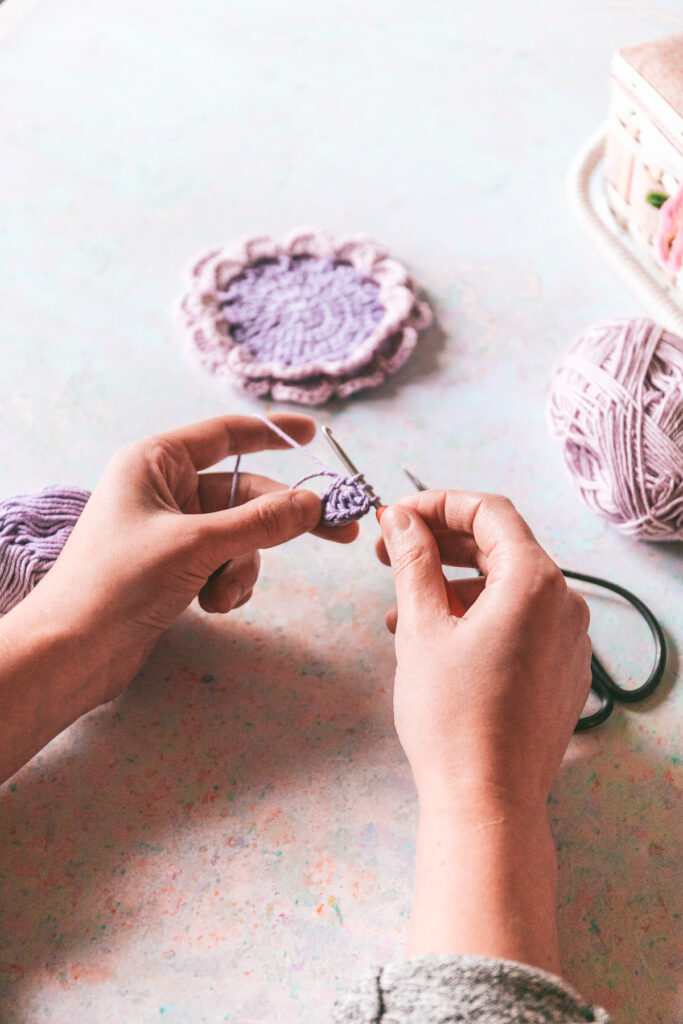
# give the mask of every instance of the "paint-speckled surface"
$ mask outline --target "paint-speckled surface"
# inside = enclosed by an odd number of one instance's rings
[[[580,506],[545,430],[543,406],[552,362],[576,331],[595,318],[641,311],[569,220],[563,174],[576,147],[604,115],[609,57],[613,48],[681,27],[675,0],[648,11],[628,4],[413,0],[264,2],[121,0],[106,9],[78,0],[36,3],[2,42],[0,66],[0,228],[2,336],[0,492],[10,493],[60,481],[92,486],[110,452],[127,439],[222,410],[255,408],[193,368],[170,324],[182,268],[201,249],[249,231],[283,232],[305,221],[375,235],[412,268],[431,293],[441,323],[397,379],[373,395],[336,406],[328,415],[386,499],[405,491],[399,467],[406,462],[430,483],[507,492],[560,562],[632,585],[661,617],[673,648],[662,692],[641,706],[617,712],[607,727],[574,740],[553,793],[553,825],[560,852],[562,937],[568,978],[625,1024],[670,1024],[676,1017],[680,816],[674,808],[683,550],[626,541]],[[127,694],[70,728],[0,791],[0,1019],[7,1024],[326,1021],[335,994],[364,963],[399,957],[409,912],[415,814],[412,784],[391,725],[392,644],[382,624],[393,591],[388,573],[371,560],[375,525],[368,520],[354,549],[337,549],[307,538],[267,555],[254,602],[224,622],[192,610],[172,629]],[[594,602],[596,648],[623,674],[647,668],[646,640],[619,605]],[[294,480],[302,465],[292,454],[254,457],[249,464]]]

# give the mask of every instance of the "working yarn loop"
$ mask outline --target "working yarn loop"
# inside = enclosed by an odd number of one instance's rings
[[[335,473],[327,468],[324,463],[264,416],[257,416],[265,425],[291,446],[299,450],[320,469],[305,476],[292,485],[292,489],[298,488],[304,482],[322,476],[332,477],[332,481],[320,496],[322,507],[321,525],[334,526],[344,525],[361,518],[369,512],[373,499],[362,474],[351,476]]]
[[[0,614],[6,613],[26,596],[48,571],[62,550],[90,495],[87,490],[52,486],[36,494],[15,496],[0,501]]]
[[[576,339],[558,365],[552,381],[548,412],[551,433],[563,442],[565,462],[586,506],[613,523],[622,533],[651,541],[683,540],[683,341],[648,319],[611,319],[590,327]]]

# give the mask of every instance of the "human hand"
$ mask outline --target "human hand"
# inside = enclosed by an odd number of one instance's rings
[[[527,524],[504,497],[452,491],[428,491],[402,499],[381,517],[382,540],[378,542],[378,556],[395,570],[398,609],[389,612],[387,623],[396,633],[397,672],[394,699],[396,729],[410,763],[421,800],[447,799],[459,787],[496,788],[520,802],[543,806],[590,688],[590,642],[587,635],[589,615],[585,600],[568,588],[560,570],[535,540]],[[461,620],[450,615],[440,564],[477,567],[485,576],[450,584],[468,610]]]
[[[451,491],[431,491],[405,498],[383,514],[378,556],[394,568],[398,606],[386,618],[396,637],[397,668],[394,699],[396,729],[413,771],[420,804],[414,901],[406,952],[410,956],[438,953],[463,953],[524,962],[559,974],[560,960],[556,918],[556,859],[545,808],[548,792],[588,693],[590,682],[590,643],[587,636],[588,612],[585,602],[568,588],[560,571],[535,540],[528,527],[510,503],[502,497]],[[441,563],[480,568],[484,577],[444,584]],[[451,587],[467,610],[461,619],[450,615],[446,587]]]
[[[25,616],[33,608],[61,622],[70,634],[75,629],[88,638],[87,649],[98,662],[98,684],[88,701],[93,705],[115,697],[144,663],[159,636],[196,597],[206,611],[226,612],[249,599],[259,571],[259,549],[280,544],[308,531],[345,543],[357,536],[357,524],[336,528],[316,528],[322,512],[319,497],[308,490],[293,490],[265,477],[247,473],[239,475],[235,507],[227,510],[233,474],[200,472],[233,454],[288,447],[256,417],[229,416],[210,419],[128,444],[113,456],[57,562],[31,595],[19,606]],[[281,413],[272,419],[301,444],[312,440],[316,427],[308,416]]]

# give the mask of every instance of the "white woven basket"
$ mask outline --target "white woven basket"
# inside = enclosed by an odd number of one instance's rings
[[[608,205],[603,166],[606,126],[602,126],[580,149],[570,167],[567,181],[570,204],[577,219],[589,236],[610,262],[620,277],[644,305],[654,320],[678,335],[683,335],[683,292],[677,284],[677,280],[666,273],[660,265],[653,244],[645,238],[639,226],[628,215],[620,225]]]

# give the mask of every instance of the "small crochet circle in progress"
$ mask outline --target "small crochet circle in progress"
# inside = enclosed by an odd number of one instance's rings
[[[48,571],[56,560],[74,527],[90,495],[86,490],[53,486],[35,494],[14,496],[0,501],[0,614],[6,613],[26,596]]]
[[[321,524],[331,526],[345,525],[364,517],[370,510],[372,501],[362,474],[347,476],[329,471],[310,474],[298,481],[292,488],[298,488],[303,483],[318,476],[328,476],[332,478],[331,483],[320,495],[322,509]]]
[[[195,355],[209,372],[228,379],[248,394],[312,405],[379,385],[406,362],[417,343],[419,332],[432,321],[430,307],[416,298],[416,287],[407,270],[376,243],[361,237],[337,241],[323,231],[299,230],[280,243],[268,237],[251,238],[241,244],[204,254],[191,268],[190,281],[178,307]]]
[[[566,464],[585,504],[627,535],[653,541],[683,540],[683,341],[649,319],[614,319],[593,325],[576,339],[557,367],[552,382],[548,410],[551,433],[562,441]]]
[[[324,463],[270,420],[261,415],[257,416],[264,424],[292,447],[298,450],[311,462],[318,467],[314,472],[308,474],[291,486],[293,490],[310,480],[323,476],[332,478],[330,484],[320,495],[322,510],[320,525],[336,526],[345,525],[361,518],[369,512],[374,499],[371,495],[363,474],[359,473],[353,476],[348,476],[336,473],[328,469]],[[236,477],[239,467],[239,459],[233,472]]]

